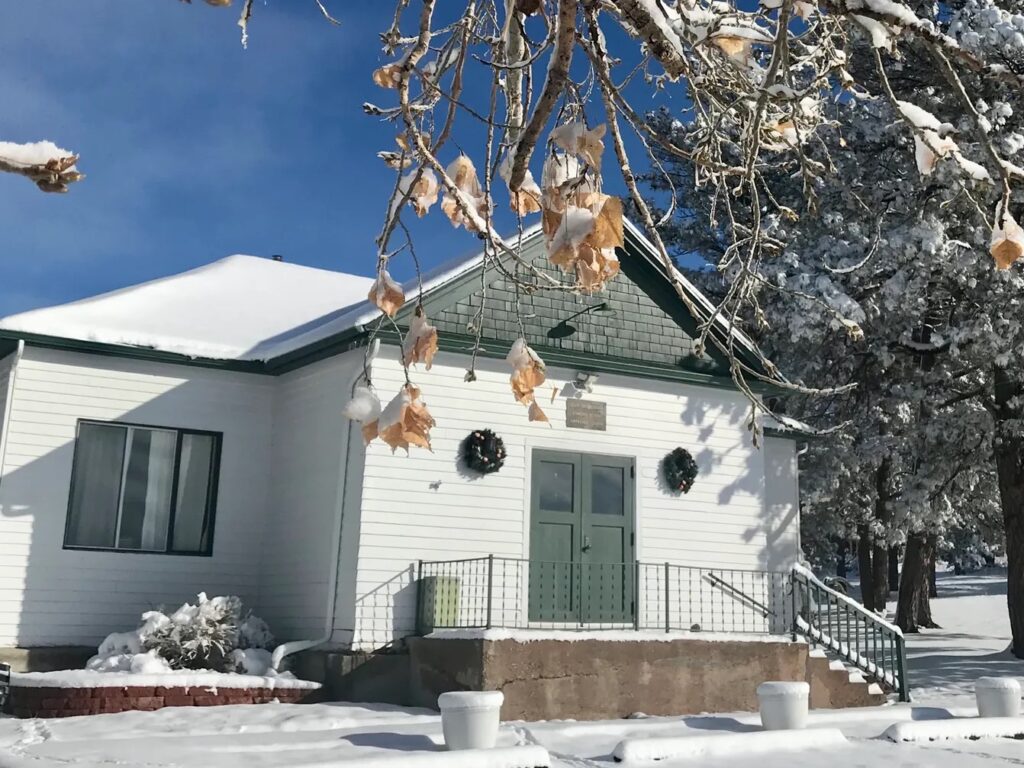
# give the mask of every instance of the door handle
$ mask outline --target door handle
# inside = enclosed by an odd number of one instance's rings
[[[583,552],[588,552],[591,548],[591,544],[589,536],[585,536],[583,544],[581,548]]]

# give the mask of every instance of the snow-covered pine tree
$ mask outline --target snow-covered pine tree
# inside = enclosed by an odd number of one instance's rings
[[[885,606],[887,544],[907,541],[899,623],[911,630],[927,622],[927,567],[943,532],[972,523],[970,519],[997,504],[995,478],[998,473],[1011,564],[1010,609],[1018,655],[1024,655],[1024,629],[1018,619],[1024,592],[1018,585],[1024,562],[1024,543],[1012,543],[1021,513],[1020,382],[1011,372],[1020,371],[1020,274],[997,270],[979,258],[991,245],[984,231],[984,209],[999,189],[987,172],[963,161],[963,106],[939,87],[944,76],[928,52],[910,46],[897,66],[854,73],[866,92],[855,99],[841,99],[827,115],[835,121],[801,146],[802,158],[783,156],[759,169],[777,194],[758,216],[771,244],[753,269],[729,257],[730,243],[752,226],[742,203],[707,195],[693,166],[668,153],[661,158],[673,168],[669,179],[653,173],[648,181],[660,192],[675,186],[682,211],[665,230],[679,251],[707,253],[734,286],[740,269],[751,269],[755,284],[744,319],[783,369],[810,387],[856,382],[857,389],[822,398],[785,398],[788,411],[820,425],[849,426],[812,444],[806,464],[807,517],[829,536],[858,535],[865,603],[876,610]],[[979,81],[972,102],[998,150],[1012,157],[1022,149],[1010,94],[998,87],[988,90]],[[935,20],[962,38],[1004,36],[1011,18],[998,33],[976,31],[997,14],[971,7]],[[685,148],[693,139],[692,128],[663,113],[653,123],[662,135]],[[800,165],[833,162],[833,176],[805,188]],[[917,130],[909,134],[897,122],[907,113],[948,143],[943,151]],[[919,110],[908,110],[902,96],[913,92]]]

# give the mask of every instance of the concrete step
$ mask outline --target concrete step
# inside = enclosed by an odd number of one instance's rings
[[[877,683],[869,683],[859,671],[850,669],[840,661],[830,659],[817,649],[810,652],[807,661],[807,679],[811,686],[810,697],[810,707],[815,708],[838,708],[876,706],[888,703],[888,697]]]

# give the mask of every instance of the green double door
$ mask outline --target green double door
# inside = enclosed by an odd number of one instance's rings
[[[634,463],[632,458],[539,450],[535,450],[532,457],[529,586],[529,617],[531,622],[591,624],[625,624],[633,621],[634,539]]]

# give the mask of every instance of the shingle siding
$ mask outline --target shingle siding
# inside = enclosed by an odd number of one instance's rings
[[[531,344],[570,351],[673,366],[692,368],[697,361],[693,356],[694,340],[651,299],[643,289],[622,272],[611,281],[603,292],[594,296],[582,296],[569,292],[521,293],[519,302],[523,328]],[[509,343],[520,335],[516,312],[516,291],[513,283],[493,268],[484,281],[487,286],[485,297],[479,289],[439,312],[431,319],[441,333],[470,334],[482,303],[482,318],[485,341]],[[547,262],[538,247],[528,247],[525,256],[538,268],[564,281],[568,278]],[[547,333],[564,321],[577,330],[564,338],[550,338]],[[613,312],[589,312],[570,319],[573,314],[604,302]],[[623,253],[619,258],[631,258]]]

